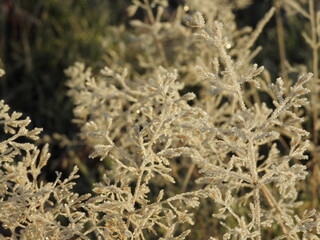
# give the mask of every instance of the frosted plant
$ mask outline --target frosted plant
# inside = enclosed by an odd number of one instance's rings
[[[172,162],[180,156],[186,164],[190,162],[184,155],[197,150],[200,142],[205,140],[201,133],[201,127],[205,125],[206,113],[199,108],[190,106],[186,103],[196,97],[192,92],[181,96],[178,91],[184,86],[177,81],[177,74],[164,71],[160,69],[158,75],[143,86],[135,86],[126,82],[126,73],[118,74],[107,67],[103,69],[99,75],[91,76],[82,64],[77,63],[66,72],[71,76],[81,79],[86,78],[85,83],[80,93],[78,100],[84,100],[78,103],[82,113],[88,110],[91,114],[95,109],[97,114],[105,111],[104,122],[98,122],[101,118],[95,115],[89,114],[85,128],[89,138],[94,138],[95,150],[90,157],[112,160],[113,164],[112,170],[107,172],[102,182],[96,185],[93,190],[98,196],[90,200],[87,211],[99,217],[103,212],[103,218],[96,222],[97,227],[103,222],[110,227],[109,232],[104,233],[103,237],[110,239],[124,238],[145,239],[147,230],[157,236],[162,232],[163,239],[183,239],[191,230],[183,231],[180,236],[174,233],[179,230],[178,224],[185,223],[193,224],[192,218],[186,207],[197,207],[200,199],[208,196],[209,190],[199,190],[191,192],[184,192],[170,197],[171,193],[166,191],[165,185],[176,181],[171,173]],[[156,199],[150,199],[150,191],[158,191]],[[161,182],[168,182],[165,184],[158,184]]]
[[[264,227],[270,230],[271,224],[278,224],[284,234],[276,239],[288,238],[299,239],[297,232],[303,232],[303,239],[313,238],[318,239],[313,233],[314,228],[319,232],[319,215],[316,216],[315,212],[305,213],[309,218],[311,228],[296,227],[291,217],[294,208],[298,206],[296,200],[297,196],[296,185],[298,180],[304,180],[307,174],[306,167],[296,161],[309,158],[303,153],[308,149],[309,141],[304,139],[309,133],[296,124],[304,120],[296,114],[296,109],[307,104],[307,98],[301,97],[310,91],[303,86],[312,78],[312,74],[301,75],[297,81],[290,89],[289,93],[285,94],[283,80],[279,77],[275,84],[271,84],[270,88],[275,97],[273,102],[274,108],[270,109],[264,104],[255,104],[248,108],[244,100],[245,91],[243,85],[247,81],[258,89],[260,84],[255,78],[264,69],[254,64],[247,75],[242,75],[236,70],[239,63],[231,58],[227,51],[226,42],[222,34],[222,24],[216,21],[211,28],[206,27],[202,14],[198,12],[190,24],[200,30],[195,36],[203,39],[216,48],[220,54],[220,58],[213,61],[215,68],[213,73],[199,66],[197,68],[201,78],[210,78],[215,93],[226,92],[232,95],[231,102],[232,111],[229,117],[229,122],[221,126],[213,126],[211,140],[208,140],[208,146],[213,145],[216,149],[224,152],[225,156],[221,161],[211,163],[200,155],[196,161],[200,168],[200,172],[206,176],[196,180],[201,183],[205,183],[217,189],[213,199],[223,207],[214,216],[223,220],[234,217],[238,225],[235,229],[225,225],[229,229],[224,238],[228,239],[233,237],[237,239],[261,239]],[[237,204],[234,194],[243,195],[243,200],[250,205],[250,217],[239,216],[234,210]],[[280,154],[277,141],[282,133],[290,137],[290,150],[287,155]],[[268,148],[268,156],[261,155],[261,147]],[[303,221],[296,216],[297,222]]]
[[[206,62],[213,57],[219,54],[214,51],[203,51],[205,48],[204,44],[193,40],[192,36],[192,32],[185,24],[184,18],[186,14],[198,11],[205,10],[206,17],[211,21],[218,20],[224,22],[229,27],[226,31],[229,43],[229,48],[232,48],[231,54],[242,58],[243,64],[248,64],[250,60],[261,50],[261,46],[248,55],[248,51],[252,46],[263,27],[270,18],[270,16],[263,21],[255,31],[248,27],[241,29],[237,29],[234,12],[237,9],[245,7],[249,2],[247,1],[226,1],[222,0],[212,1],[208,0],[200,1],[186,1],[184,5],[179,5],[176,10],[172,11],[168,8],[168,1],[132,1],[132,5],[128,7],[128,15],[132,17],[130,21],[130,28],[122,26],[116,29],[113,28],[111,33],[104,39],[103,44],[106,48],[106,55],[105,59],[108,66],[117,71],[125,66],[128,68],[129,75],[134,77],[135,81],[146,80],[156,72],[159,65],[169,70],[178,69],[179,75],[183,78],[186,85],[201,85],[202,83],[196,80],[196,74],[193,69],[193,66],[200,61]],[[139,10],[145,17],[142,19],[136,19],[135,14]],[[217,9],[224,9],[223,14]],[[109,36],[116,36],[114,39]]]
[[[309,48],[308,56],[308,60],[303,67],[307,69],[311,69],[314,75],[310,84],[311,93],[310,96],[310,105],[306,107],[307,114],[309,118],[310,125],[308,130],[312,133],[311,137],[312,141],[310,147],[312,158],[310,169],[312,173],[312,180],[310,185],[305,187],[311,188],[312,197],[312,203],[313,207],[319,207],[319,199],[318,197],[320,193],[318,184],[320,176],[319,147],[319,134],[320,128],[319,119],[320,115],[319,100],[319,91],[320,93],[319,84],[320,84],[319,77],[319,59],[320,37],[320,17],[319,2],[312,0],[301,1],[293,0],[286,0],[284,1],[276,1],[275,4],[278,9],[278,13],[283,8],[288,16],[288,21],[295,17],[299,19],[305,19],[306,21],[302,22],[303,26],[302,36],[304,40]],[[290,66],[291,63],[286,58],[286,46],[285,41],[286,33],[283,28],[282,17],[279,13],[277,16],[277,22],[278,42],[283,44],[279,44],[280,56],[282,72],[286,73],[287,72],[297,71],[300,66]]]
[[[69,95],[75,99],[76,106],[75,111],[76,121],[82,126],[82,136],[95,150],[91,156],[113,162],[112,170],[107,172],[98,190],[97,205],[102,204],[104,197],[110,200],[110,206],[115,206],[114,212],[104,212],[108,215],[115,214],[108,226],[114,222],[117,226],[109,237],[130,236],[143,239],[148,236],[147,229],[157,236],[158,230],[166,232],[167,236],[177,236],[174,231],[181,232],[186,226],[178,227],[184,222],[178,216],[187,205],[185,200],[178,199],[167,205],[160,205],[168,211],[173,211],[173,217],[176,222],[158,221],[159,215],[151,213],[147,218],[142,214],[155,204],[149,197],[160,194],[162,187],[164,196],[168,196],[177,189],[171,184],[175,181],[182,191],[181,196],[191,196],[201,189],[201,197],[213,200],[217,204],[207,210],[217,212],[213,215],[224,228],[219,235],[224,235],[223,239],[263,239],[272,234],[279,239],[293,239],[306,238],[316,233],[319,223],[319,216],[313,211],[307,211],[301,219],[293,214],[300,204],[298,200],[297,183],[307,177],[306,167],[298,162],[307,159],[305,152],[309,148],[308,132],[301,128],[303,120],[299,109],[306,106],[308,102],[304,95],[310,91],[304,86],[312,78],[312,74],[302,74],[294,84],[287,84],[279,77],[274,84],[260,77],[265,68],[249,63],[259,50],[250,51],[254,42],[264,26],[274,13],[273,7],[252,33],[245,35],[240,43],[228,35],[221,22],[213,21],[206,23],[202,14],[196,11],[193,18],[187,17],[188,24],[197,29],[196,38],[208,44],[213,53],[209,53],[201,42],[201,54],[196,62],[188,62],[188,66],[193,65],[202,89],[197,99],[192,93],[180,96],[185,84],[176,83],[174,73],[168,74],[151,59],[148,63],[151,70],[140,76],[130,75],[130,70],[117,68],[117,72],[106,66],[99,74],[94,74],[81,63],[77,63],[66,71],[69,77]],[[257,91],[265,91],[273,100],[272,104],[262,102]],[[135,223],[128,209],[134,212],[136,219],[146,219],[143,226]],[[147,23],[136,21],[133,25],[154,31]],[[159,163],[155,157],[164,152],[166,161]],[[184,182],[179,172],[184,168],[188,168]],[[168,106],[166,102],[179,102],[178,109],[175,104]],[[147,2],[140,3],[146,8],[150,7]],[[193,100],[192,106],[187,104],[186,100]],[[190,192],[186,191],[186,186],[194,190]],[[164,185],[159,179],[168,180]],[[172,224],[175,230],[167,228]],[[100,224],[105,220],[99,220],[96,225]],[[95,212],[94,207],[87,212]],[[190,231],[184,231],[182,237]],[[208,83],[212,86],[209,92]],[[182,82],[188,82],[184,77]]]
[[[308,109],[308,83],[314,76],[310,73],[300,75],[294,83],[285,83],[287,79],[279,78],[272,84],[263,67],[251,63],[259,48],[252,50],[254,42],[275,11],[271,9],[260,22],[255,30],[237,30],[231,9],[244,5],[247,1],[214,1],[214,6],[207,5],[210,1],[186,1],[188,5],[178,8],[177,17],[173,22],[165,13],[168,1],[134,1],[129,10],[133,14],[139,7],[147,12],[147,21],[132,21],[133,25],[139,34],[137,39],[146,43],[144,53],[136,58],[144,71],[134,69],[136,63],[126,63],[119,67],[122,58],[113,54],[116,63],[97,72],[79,62],[67,69],[69,94],[75,101],[75,121],[81,128],[81,140],[93,149],[89,157],[111,163],[99,182],[95,183],[91,194],[80,195],[72,191],[77,175],[77,166],[64,181],[59,173],[54,183],[41,181],[41,170],[47,163],[50,156],[47,144],[40,149],[33,141],[38,139],[41,129],[29,129],[30,119],[10,110],[4,102],[0,100],[0,124],[2,128],[0,147],[0,215],[1,239],[167,239],[197,239],[197,231],[204,231],[197,222],[201,218],[213,239],[256,239],[320,239],[320,217],[316,210],[302,210],[301,195],[297,190],[298,183],[307,179],[307,170],[300,160],[309,160],[306,151],[310,148],[309,133],[302,128],[304,119],[300,109]],[[194,29],[188,30],[182,23],[182,9],[203,8],[204,14],[197,12],[186,18],[188,23]],[[180,45],[176,37],[184,34],[187,41],[182,40],[180,48],[175,49],[176,57],[167,55],[173,48],[164,44],[168,39],[177,41],[174,46]],[[202,88],[197,94],[189,91],[188,85],[193,81]],[[216,10],[218,6],[225,6],[227,13],[225,17]],[[264,102],[260,96],[261,92],[269,96],[270,102]],[[177,35],[172,35],[172,26],[176,27]],[[192,58],[194,51],[199,51],[196,58]],[[190,39],[193,31],[197,41]],[[204,209],[206,214],[194,215]],[[224,29],[223,21],[230,24]],[[0,69],[0,76],[5,73]]]
[[[171,160],[188,153],[192,147],[193,142],[199,133],[198,128],[201,124],[201,120],[207,116],[201,109],[191,107],[185,102],[194,98],[194,94],[190,93],[180,96],[178,92],[182,85],[176,81],[177,76],[173,73],[162,73],[145,85],[137,89],[127,87],[121,91],[123,95],[119,98],[116,93],[120,90],[113,85],[108,86],[105,80],[106,86],[99,88],[108,95],[108,89],[113,89],[114,96],[102,104],[108,105],[112,102],[122,100],[118,105],[127,111],[110,112],[109,116],[106,116],[104,125],[99,125],[90,120],[86,125],[89,136],[101,139],[101,144],[96,145],[91,157],[98,157],[102,159],[110,157],[114,164],[113,169],[104,176],[103,182],[96,185],[93,190],[98,196],[92,199],[93,204],[88,206],[91,212],[104,213],[102,220],[110,227],[104,236],[108,239],[148,239],[154,235],[163,239],[184,239],[190,230],[185,231],[176,235],[178,224],[185,223],[193,224],[193,220],[186,207],[198,207],[200,198],[207,198],[209,190],[201,190],[173,195],[162,188],[160,182],[166,182],[176,183],[171,174]],[[88,79],[87,85],[94,88],[100,84],[99,79]],[[121,136],[113,137],[116,130],[113,125],[119,127],[120,121],[123,129]],[[113,75],[111,70],[103,69],[102,74]],[[156,198],[150,198],[150,192],[160,189],[155,194]],[[125,86],[123,81],[121,88]],[[125,81],[122,78],[117,80]]]
[[[180,96],[177,90],[181,88],[181,83],[176,82],[177,75],[173,73],[162,73],[155,79],[151,80],[149,85],[142,87],[142,99],[149,99],[153,106],[135,105],[135,101],[129,101],[126,106],[136,108],[134,112],[141,115],[127,124],[128,136],[132,144],[126,145],[111,139],[110,132],[112,125],[112,117],[106,116],[104,129],[99,129],[94,121],[90,121],[85,125],[90,136],[101,140],[101,144],[97,144],[91,156],[103,158],[109,156],[114,160],[113,174],[108,173],[104,177],[102,182],[95,184],[93,191],[95,195],[91,199],[89,194],[80,196],[71,190],[75,183],[77,167],[65,181],[60,179],[60,173],[54,182],[44,183],[39,178],[42,169],[46,164],[50,156],[47,145],[40,151],[37,146],[26,139],[37,140],[41,129],[28,130],[29,118],[23,119],[20,113],[9,113],[9,107],[0,101],[0,123],[3,127],[3,139],[0,144],[1,163],[0,182],[1,195],[0,202],[1,209],[0,221],[3,228],[9,230],[6,239],[44,239],[68,239],[72,238],[87,239],[94,237],[101,239],[146,239],[150,234],[165,239],[184,239],[190,230],[176,233],[178,224],[188,223],[193,224],[192,214],[187,209],[199,206],[199,198],[207,198],[209,191],[200,189],[196,191],[172,195],[160,188],[155,199],[150,196],[150,183],[156,179],[173,183],[174,179],[170,174],[170,159],[177,157],[188,151],[193,139],[192,135],[198,135],[197,128],[194,119],[199,117],[199,126],[206,113],[197,108],[192,109],[186,102],[194,98],[194,94],[190,93]],[[87,84],[88,89],[97,87],[93,78],[89,78]],[[106,67],[101,73],[108,76],[110,72]],[[131,94],[138,93],[138,90],[132,90]]]
[[[128,237],[142,239],[148,236],[146,229],[156,235],[165,230],[165,236],[184,238],[189,231],[185,231],[180,235],[174,235],[175,231],[180,231],[178,225],[187,222],[192,223],[192,217],[184,210],[187,206],[197,207],[199,198],[211,198],[219,209],[214,215],[225,228],[224,239],[262,239],[266,233],[274,232],[273,228],[283,233],[275,239],[289,238],[299,239],[301,231],[304,238],[311,236],[316,239],[314,233],[319,227],[319,216],[313,211],[307,211],[302,218],[294,216],[294,209],[298,207],[296,186],[299,181],[304,180],[307,174],[305,166],[297,162],[307,158],[305,152],[310,144],[306,139],[309,133],[301,128],[302,119],[297,113],[297,109],[309,103],[304,96],[310,91],[303,86],[312,78],[312,74],[301,75],[295,84],[287,92],[281,78],[269,86],[268,93],[273,94],[273,107],[269,107],[264,103],[250,103],[246,95],[245,83],[251,84],[252,88],[259,89],[262,79],[257,79],[263,68],[254,64],[244,72],[239,59],[233,60],[228,52],[221,23],[215,21],[212,28],[207,27],[201,13],[196,13],[194,19],[189,19],[191,25],[199,30],[195,37],[204,40],[218,51],[219,57],[212,60],[213,72],[207,66],[196,66],[196,71],[202,80],[211,82],[213,95],[218,103],[210,106],[223,115],[216,121],[198,106],[194,94],[190,93],[180,96],[179,90],[183,89],[183,84],[177,83],[175,74],[160,69],[157,78],[150,78],[149,82],[141,86],[139,82],[127,81],[127,72],[118,73],[106,67],[98,74],[93,75],[83,64],[77,63],[66,71],[77,88],[71,89],[69,94],[76,94],[77,104],[76,112],[85,116],[78,115],[82,123],[88,122],[84,128],[95,147],[91,157],[98,157],[102,160],[107,158],[113,162],[112,170],[107,172],[102,183],[97,184],[93,191],[99,195],[92,199],[87,211],[95,216],[101,216],[97,212],[107,214],[97,223],[97,228],[103,222],[107,222],[107,226],[116,225],[110,233],[105,233],[109,238]],[[178,157],[181,165],[188,163],[200,172],[197,181],[201,189],[178,194],[172,199],[169,184],[157,186],[162,178],[169,182],[175,183],[174,171]],[[281,152],[280,136],[290,137],[290,147],[287,154]],[[164,187],[156,194],[167,200],[159,200],[163,205],[149,198],[149,193]],[[160,209],[152,211],[154,205],[171,214],[173,221],[164,220]],[[195,100],[194,106],[187,105],[186,100]],[[101,119],[101,113],[105,113]],[[102,209],[113,209],[108,211]]]
[[[122,109],[126,108],[124,98],[120,97],[127,85],[135,87],[145,84],[148,80],[158,74],[159,66],[166,67],[167,70],[177,71],[185,86],[181,91],[189,91],[191,85],[195,85],[199,90],[199,98],[193,102],[209,113],[212,121],[224,121],[211,105],[220,103],[221,99],[216,100],[208,93],[209,83],[205,78],[201,79],[197,77],[199,73],[193,66],[197,65],[209,65],[212,58],[220,56],[216,48],[206,52],[206,45],[201,41],[194,41],[190,28],[186,27],[183,19],[184,7],[188,7],[191,12],[202,6],[207,8],[207,17],[213,21],[218,19],[226,22],[228,26],[233,26],[231,31],[224,31],[227,35],[226,41],[232,57],[238,58],[240,63],[235,70],[241,74],[247,74],[251,69],[250,61],[260,51],[260,47],[252,51],[250,50],[265,25],[271,19],[274,9],[270,10],[254,31],[247,29],[237,30],[234,16],[232,10],[238,7],[245,6],[244,1],[236,1],[236,4],[231,4],[224,1],[201,1],[201,5],[195,1],[188,1],[186,6],[179,6],[172,19],[167,16],[167,1],[133,1],[128,11],[132,16],[138,9],[142,9],[146,16],[146,21],[132,19],[133,33],[125,35],[123,26],[118,31],[114,31],[118,37],[129,38],[130,42],[116,41],[120,43],[116,50],[108,50],[107,61],[110,75],[108,83],[113,84],[115,80],[121,85],[120,91],[110,88],[107,92],[100,89],[97,97],[94,89],[87,90],[85,79],[92,75],[90,67],[84,71],[84,64],[78,63],[66,72],[70,79],[67,84],[70,89],[68,94],[74,101],[76,106],[74,110],[75,121],[82,129],[88,119],[93,119],[99,124],[104,122],[102,113],[115,114],[121,115]],[[114,138],[128,131],[120,131],[125,122],[119,125],[116,120]],[[97,82],[98,88],[103,87],[105,81],[99,78]],[[97,98],[93,101],[86,100],[86,95]],[[224,14],[220,14],[217,10],[220,5],[224,10]],[[102,104],[106,99],[110,99],[110,104]],[[127,84],[123,82],[122,78],[128,78]],[[127,57],[131,62],[124,62]],[[84,131],[82,137],[87,138]],[[110,97],[118,94],[117,98]],[[134,55],[133,59],[127,55]],[[126,110],[125,115],[130,114]],[[131,53],[136,49],[139,51]],[[130,101],[128,98],[125,102]]]
[[[40,150],[32,141],[37,140],[39,133],[43,130],[36,128],[29,130],[30,118],[23,118],[21,113],[14,112],[10,113],[9,107],[1,99],[0,104],[0,121],[1,129],[0,156],[0,221],[2,233],[1,239],[67,239],[76,236],[82,236],[83,224],[86,220],[84,213],[79,211],[82,206],[82,202],[90,196],[86,195],[81,196],[71,191],[75,183],[77,169],[76,167],[67,179],[61,181],[59,172],[56,181],[49,183],[44,183],[40,178],[41,169],[46,165],[50,155],[47,144]],[[60,221],[65,217],[64,224]],[[2,69],[0,74],[4,74]]]

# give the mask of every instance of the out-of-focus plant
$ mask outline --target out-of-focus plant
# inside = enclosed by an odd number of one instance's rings
[[[71,111],[70,101],[65,96],[65,76],[62,71],[77,59],[82,59],[88,63],[94,63],[98,65],[102,57],[102,47],[100,42],[106,31],[106,26],[112,23],[112,14],[116,14],[121,5],[106,1],[96,0],[90,1],[86,0],[61,2],[52,0],[46,1],[41,0],[19,1],[7,0],[0,3],[1,30],[0,40],[1,44],[0,49],[1,58],[7,74],[1,81],[1,97],[17,109],[29,114],[34,120],[37,125],[44,126],[47,132],[74,133],[75,128],[70,125]]]

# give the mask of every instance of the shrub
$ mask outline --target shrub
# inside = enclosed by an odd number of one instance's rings
[[[204,14],[195,11],[185,18],[192,30],[186,27],[179,18],[186,6],[178,8],[176,17],[173,21],[166,14],[167,1],[155,1],[151,3],[144,1],[133,1],[128,11],[132,14],[142,7],[146,12],[147,20],[133,20],[133,28],[147,45],[141,45],[138,49],[141,54],[128,57],[135,62],[125,64],[128,68],[122,67],[119,55],[114,53],[106,57],[111,66],[102,68],[98,73],[79,62],[67,69],[69,93],[76,105],[74,112],[76,121],[81,128],[82,141],[94,149],[89,157],[111,163],[100,181],[93,186],[92,194],[79,195],[71,190],[75,183],[77,168],[63,181],[58,173],[56,181],[45,183],[39,180],[39,174],[49,158],[48,145],[43,146],[42,151],[27,139],[36,140],[41,130],[37,128],[28,131],[29,119],[23,119],[19,113],[9,113],[9,106],[0,101],[0,122],[3,127],[3,138],[0,144],[1,164],[0,172],[1,200],[0,222],[3,230],[8,230],[2,236],[8,239],[46,238],[51,239],[195,239],[199,238],[224,239],[320,239],[320,216],[315,209],[300,210],[304,200],[298,184],[307,177],[307,166],[302,162],[312,156],[316,167],[316,146],[307,139],[309,134],[304,128],[303,117],[315,111],[309,107],[309,81],[317,87],[318,76],[310,73],[301,73],[295,81],[282,77],[271,83],[267,70],[251,62],[259,49],[251,51],[255,41],[275,10],[271,9],[253,31],[249,29],[236,30],[232,16],[232,4],[217,0],[216,5],[206,5],[210,1],[201,1]],[[213,11],[220,4],[227,7],[225,18],[220,19],[218,11]],[[118,46],[134,47],[138,42],[129,42]],[[191,10],[196,2],[187,1]],[[312,88],[312,102],[317,95]],[[192,41],[191,34],[201,41]],[[204,223],[204,232],[197,232]]]

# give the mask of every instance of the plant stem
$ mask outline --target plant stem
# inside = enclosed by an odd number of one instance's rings
[[[190,168],[189,168],[186,176],[182,186],[182,191],[181,191],[182,193],[186,191],[187,186],[192,175],[193,171],[195,167],[195,164],[192,164]]]
[[[282,219],[282,217],[286,215],[286,214],[281,208],[266,185],[262,185],[261,188],[262,191],[268,202],[271,207],[277,210],[280,215],[280,216],[278,219],[280,225],[284,234],[287,235],[289,233],[287,228],[285,224]],[[293,239],[299,240],[298,234],[294,233],[295,238]],[[292,238],[291,239],[288,235],[288,239],[291,240]]]
[[[281,76],[283,79],[287,79],[287,73],[285,69],[286,55],[285,45],[284,36],[284,32],[283,23],[281,15],[281,11],[282,1],[280,0],[275,0],[275,3],[274,3],[276,10],[276,23],[277,37],[279,49],[280,65]]]
[[[155,23],[155,19],[154,15],[150,6],[149,0],[144,0],[145,7],[144,5],[144,7],[146,11],[151,25]]]
[[[312,46],[311,44],[313,55],[313,67],[312,65],[314,75],[313,78],[311,90],[311,96],[313,117],[313,141],[315,148],[313,151],[313,157],[312,161],[313,171],[312,191],[313,196],[312,200],[312,204],[313,208],[316,208],[318,204],[318,189],[319,169],[318,162],[319,156],[317,148],[318,146],[318,105],[319,101],[318,96],[318,87],[319,89],[318,83],[319,79],[318,64],[319,66],[318,59],[318,51],[319,47],[317,35],[317,27],[315,9],[314,2],[313,0],[309,0],[309,10],[310,16],[311,32]]]
[[[316,147],[318,144],[318,131],[317,133],[318,127],[318,96],[318,85],[317,87],[318,81],[318,74],[319,76],[318,69],[318,47],[317,41],[318,43],[317,34],[316,17],[314,9],[314,5],[313,0],[309,0],[310,21],[311,25],[311,33],[312,41],[313,45],[311,46],[313,51],[313,69],[314,79],[312,82],[312,93],[313,113],[313,125],[314,123],[313,132],[313,141]]]
[[[254,202],[254,206],[253,219],[255,226],[255,230],[259,232],[259,234],[256,238],[257,240],[261,240],[261,216],[260,195],[260,190],[259,177],[257,172],[256,161],[254,151],[253,139],[251,137],[248,142],[249,147],[248,152],[249,159],[250,163],[250,170],[252,178],[253,187],[254,195],[253,194]]]

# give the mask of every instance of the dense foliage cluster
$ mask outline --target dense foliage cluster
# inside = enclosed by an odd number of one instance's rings
[[[320,46],[320,11],[316,12],[314,2],[285,0],[286,11],[308,18],[311,32],[302,34],[312,49],[312,73],[302,72],[295,74],[297,68],[289,64],[281,50],[281,76],[272,82],[268,70],[252,61],[262,48],[254,45],[265,26],[275,14],[278,22],[279,47],[282,41],[281,29],[280,0],[274,5],[257,24],[256,28],[238,28],[235,21],[234,10],[248,6],[250,1],[203,0],[199,1],[187,0],[172,13],[167,0],[142,1],[134,0],[127,10],[131,25],[112,28],[113,35],[105,37],[101,44],[107,50],[104,59],[106,66],[97,71],[78,61],[66,70],[68,94],[75,104],[74,121],[80,128],[79,140],[91,150],[89,158],[106,163],[99,181],[93,184],[91,193],[79,194],[74,191],[79,168],[75,167],[68,177],[63,178],[59,172],[53,182],[45,182],[40,176],[50,157],[47,143],[40,147],[37,143],[41,129],[29,127],[31,120],[11,110],[4,102],[0,101],[0,124],[2,128],[0,143],[0,239],[7,239],[221,239],[225,240],[298,239],[320,239],[319,188],[319,103],[318,51]],[[112,36],[123,37],[117,42]],[[139,12],[144,17],[136,17]]]

